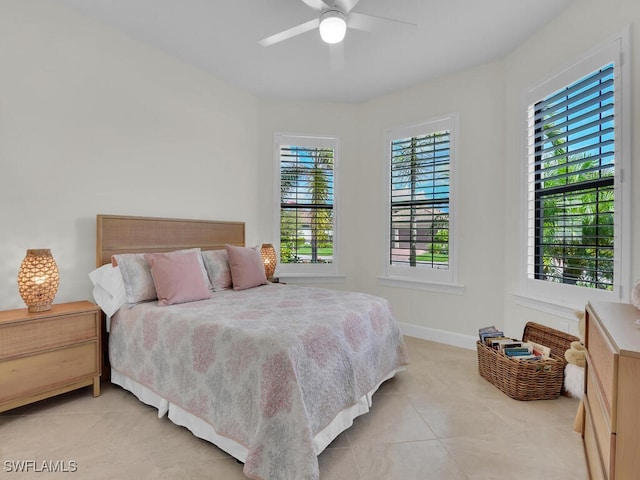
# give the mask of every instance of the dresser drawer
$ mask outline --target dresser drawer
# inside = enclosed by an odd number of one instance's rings
[[[585,398],[585,412],[586,418],[589,418],[593,432],[594,439],[597,445],[600,456],[600,461],[605,472],[611,472],[611,467],[614,463],[616,436],[611,430],[609,420],[603,401],[598,391],[594,389],[593,378],[591,371],[588,371],[587,377],[587,394]]]
[[[97,338],[99,325],[97,312],[83,312],[76,314],[37,319],[27,322],[5,325],[0,336],[0,360],[6,359],[75,343]]]
[[[2,402],[60,386],[66,383],[70,384],[81,378],[88,378],[99,374],[98,365],[98,346],[96,341],[51,351],[37,355],[9,360],[0,363],[0,403]]]
[[[598,384],[601,388],[603,399],[612,424],[615,425],[615,419],[616,415],[615,408],[616,403],[617,361],[618,358],[616,350],[607,337],[597,319],[589,315],[587,323],[587,348],[589,359],[589,368],[592,369]]]
[[[589,409],[587,406],[585,412],[584,433],[583,431],[585,451],[591,480],[607,480],[598,449],[593,426]]]

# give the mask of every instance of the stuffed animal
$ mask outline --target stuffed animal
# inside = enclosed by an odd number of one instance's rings
[[[585,367],[586,363],[585,355],[586,351],[582,342],[584,338],[585,328],[585,315],[584,311],[576,311],[575,314],[578,319],[578,328],[580,341],[571,342],[570,347],[565,353],[565,360],[570,364],[576,365],[580,367]]]
[[[580,341],[575,341],[570,343],[570,349],[566,350],[565,355],[565,360],[569,363],[581,367],[585,367],[586,363],[585,354],[586,351],[584,346]]]
[[[565,353],[565,359],[568,363],[565,368],[564,389],[573,397],[582,398],[584,386],[584,368],[586,365],[586,351],[582,341],[584,339],[585,325],[584,311],[574,313],[578,319],[578,326],[580,341],[571,342],[570,347]]]

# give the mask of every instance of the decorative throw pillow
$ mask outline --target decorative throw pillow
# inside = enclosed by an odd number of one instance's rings
[[[148,264],[144,258],[144,254],[121,254],[112,256],[112,264],[117,265],[120,269],[124,283],[127,302],[130,306],[143,302],[150,301],[157,299],[156,291]]]
[[[258,248],[238,247],[239,246],[226,245],[226,247],[233,285],[233,290],[241,290],[259,286],[268,283],[261,255]]]
[[[227,252],[224,248],[220,250],[201,251],[202,256],[206,270],[208,274],[211,285],[214,292],[229,289],[232,287],[232,281]]]
[[[201,253],[195,251],[180,254],[162,253],[145,254],[144,258],[148,262],[158,298],[158,305],[169,305],[206,299],[212,297],[208,282],[203,276],[199,258]]]

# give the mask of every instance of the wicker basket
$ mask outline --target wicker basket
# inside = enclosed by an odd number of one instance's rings
[[[549,359],[543,360],[518,360],[477,341],[478,365],[480,375],[500,389],[508,396],[517,400],[534,400],[555,399],[560,395],[563,386],[565,361],[564,356],[565,351],[570,348],[571,342],[579,340],[577,337],[530,321],[525,327],[523,335],[523,341],[532,341],[551,348],[551,355]]]

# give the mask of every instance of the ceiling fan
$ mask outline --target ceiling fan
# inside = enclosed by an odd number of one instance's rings
[[[416,26],[415,24],[385,17],[374,16],[352,11],[360,0],[301,0],[307,5],[320,13],[318,17],[260,40],[259,44],[266,47],[276,44],[317,28],[323,41],[331,45],[339,44],[344,39],[347,28],[370,31],[382,24],[392,22],[392,23]]]

